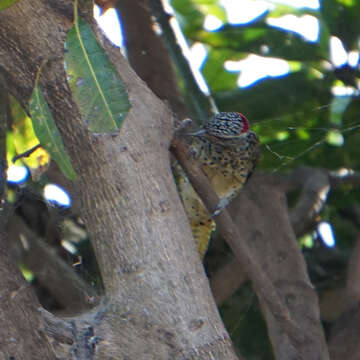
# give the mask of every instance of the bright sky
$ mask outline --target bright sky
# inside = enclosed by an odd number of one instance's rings
[[[251,54],[246,58],[240,61],[229,61],[225,62],[224,66],[227,71],[239,73],[238,83],[239,87],[247,87],[262,78],[281,76],[286,74],[290,71],[290,67],[288,63],[282,59],[270,58],[266,56],[262,56]],[[297,8],[307,8],[315,10],[320,6],[319,0],[274,0],[270,1],[260,0],[243,0],[239,1],[229,0],[220,0],[221,5],[225,8],[227,17],[227,22],[231,24],[245,24],[260,16],[266,12],[274,9],[277,4],[285,4]],[[313,42],[318,41],[320,28],[319,23],[316,17],[309,15],[304,15],[299,17],[289,14],[278,18],[273,18],[269,17],[267,21],[269,25],[293,31],[303,37],[306,41]],[[189,48],[178,24],[173,18],[172,25],[185,55],[189,60],[194,74],[201,88],[204,92],[208,92],[207,86],[201,74],[201,68],[207,56],[207,51],[204,45],[199,43],[195,43]],[[122,39],[115,11],[112,9],[108,10],[103,16],[99,17],[99,9],[95,6],[94,15],[98,22],[112,42],[118,46],[122,46]],[[347,62],[355,65],[359,54],[354,52],[347,55],[340,40],[333,37],[330,42],[331,54],[331,58],[333,65],[338,66]],[[221,20],[212,15],[208,15],[205,19],[204,24],[204,29],[211,31],[215,31],[220,28],[223,24]],[[166,7],[167,11],[171,11],[171,8],[167,2]],[[264,55],[267,50],[264,46]]]
[[[69,195],[62,188],[55,184],[47,184],[44,188],[44,197],[45,197],[47,201],[55,203],[59,205],[69,207],[71,204],[71,200]]]
[[[329,247],[334,247],[336,243],[331,224],[323,221],[324,222],[320,222],[317,228],[317,230],[321,238],[325,245],[326,245]]]
[[[270,58],[269,57],[250,54],[246,59],[239,61],[227,61],[224,65],[226,70],[233,72],[239,72],[238,84],[240,88],[249,86],[261,78],[281,76],[286,74],[290,71],[290,67],[288,63],[282,59]],[[226,10],[227,16],[227,21],[231,24],[245,24],[260,16],[266,12],[275,8],[275,2],[245,0],[239,1],[225,0],[220,1]],[[267,23],[272,26],[287,29],[299,34],[307,41],[317,42],[319,36],[319,25],[318,21],[314,16],[306,15],[299,17],[290,14],[277,18],[267,18]],[[285,3],[294,7],[305,7],[313,9],[319,9],[319,4],[318,0],[282,0],[281,3]],[[205,18],[204,28],[209,31],[214,31],[221,27],[223,24],[220,20],[210,15]],[[198,54],[194,53],[193,57],[204,56],[203,52]],[[264,54],[267,50],[264,46]]]

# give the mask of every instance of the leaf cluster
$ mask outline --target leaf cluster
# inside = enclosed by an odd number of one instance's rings
[[[196,43],[202,43],[208,52],[202,67],[202,72],[219,109],[223,111],[239,111],[247,116],[262,142],[262,155],[258,169],[274,172],[287,172],[300,166],[309,166],[334,170],[341,168],[359,169],[360,165],[359,143],[360,139],[359,122],[360,105],[358,87],[360,83],[359,54],[360,25],[357,18],[360,11],[360,3],[355,0],[331,0],[321,1],[319,9],[299,8],[276,3],[260,16],[245,24],[232,24],[228,22],[220,1],[185,0],[172,0],[172,5],[190,46]],[[347,258],[358,230],[344,214],[358,202],[360,193],[356,187],[346,186],[331,192],[324,210],[320,215],[319,220],[329,221],[333,228],[337,244],[328,261],[320,262],[318,254],[323,252],[320,238],[316,231],[308,235],[314,240],[312,249],[307,249],[307,258],[312,260],[309,264],[309,271],[316,285],[339,286],[331,279],[344,273],[344,258]],[[288,74],[276,77],[267,76],[244,88],[238,87],[238,79],[242,71],[228,71],[225,66],[226,61],[236,62],[247,59],[252,55],[285,60],[290,68]],[[299,33],[270,25],[268,19],[286,16],[313,16],[319,24],[319,35],[317,41],[309,41]],[[349,53],[357,54],[357,62],[336,65],[332,60],[330,45],[332,37],[339,38],[349,59]],[[234,327],[234,319],[238,316],[239,334],[243,332],[242,339],[246,337],[249,325],[242,325],[244,313],[239,314],[236,310],[240,305],[232,307],[228,303],[223,309],[225,320],[230,328]],[[209,31],[203,27],[207,15],[214,15],[223,23],[217,30]],[[259,348],[258,358],[267,358]],[[242,353],[249,353],[242,342]],[[234,339],[235,343],[240,344],[241,339]],[[261,330],[262,325],[253,317]],[[317,272],[321,267],[321,277]],[[333,261],[340,257],[342,261]],[[252,318],[252,311],[247,313]]]

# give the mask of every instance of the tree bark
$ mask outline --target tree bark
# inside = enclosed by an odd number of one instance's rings
[[[42,326],[41,323],[40,314],[37,309],[39,305],[32,288],[25,281],[21,274],[19,269],[14,262],[9,253],[4,245],[4,231],[0,231],[0,283],[1,295],[0,318],[1,327],[0,328],[0,359],[55,359],[55,356],[47,339],[41,331]]]
[[[238,228],[245,232],[248,245],[251,249],[256,261],[266,273],[273,284],[279,297],[288,310],[291,317],[302,333],[307,334],[307,339],[294,347],[281,323],[274,315],[266,298],[259,297],[259,301],[266,320],[270,339],[272,343],[276,359],[283,360],[296,358],[296,353],[301,354],[301,359],[329,359],[324,333],[321,325],[318,298],[316,292],[309,279],[304,259],[291,226],[285,195],[271,176],[261,177],[254,176],[249,183],[246,191],[242,192],[234,203],[230,204],[229,210],[232,214]]]
[[[147,0],[140,0],[136,1],[128,0],[120,0],[115,2],[116,8],[119,14],[123,31],[127,56],[132,68],[137,74],[161,100],[167,100],[173,112],[181,118],[185,117],[185,106],[179,90],[176,83],[176,76],[169,52],[161,38],[154,30],[156,24],[150,11]]]
[[[48,63],[43,69],[40,84],[78,175],[78,180],[74,183],[73,196],[79,196],[82,213],[100,267],[107,299],[92,313],[71,320],[74,335],[72,349],[82,358],[115,359],[123,358],[142,359],[145,355],[149,359],[236,359],[229,337],[220,319],[207,282],[184,211],[177,193],[170,169],[168,148],[172,133],[172,114],[134,73],[120,53],[105,40],[94,25],[93,29],[125,82],[131,104],[131,110],[122,127],[118,136],[94,136],[88,133],[71,96],[63,66],[64,40],[72,19],[72,1],[31,1],[23,0],[0,13],[0,65],[10,91],[26,107],[40,62],[44,59],[60,59]],[[91,23],[91,8],[81,13]]]
[[[258,178],[256,183],[253,175],[251,182],[252,188],[247,185],[247,191],[242,191],[235,201],[214,218],[219,232],[229,245],[251,280],[266,319],[269,333],[277,359],[321,359],[325,360],[329,358],[324,335],[321,324],[317,297],[306,272],[306,266],[297,244],[290,222],[284,194],[277,186],[271,176],[266,177],[267,181]],[[175,155],[184,169],[192,185],[211,214],[216,207],[220,200],[211,188],[210,182],[202,171],[198,163],[183,150],[184,144],[180,139],[175,138],[172,143],[172,151]],[[232,212],[236,227],[228,213]],[[288,270],[288,274],[284,275],[284,271]]]
[[[23,277],[11,256],[7,241],[7,236],[5,228],[10,214],[10,207],[6,200],[6,138],[8,106],[8,98],[7,94],[4,90],[5,85],[2,77],[0,74],[0,86],[2,90],[0,93],[0,325],[0,359],[6,360],[11,359],[55,359],[55,356],[48,341],[44,336],[41,330],[41,321],[39,312],[37,310],[39,304],[34,293]]]

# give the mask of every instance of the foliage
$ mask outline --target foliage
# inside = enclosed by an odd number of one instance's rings
[[[235,294],[224,303],[220,310],[222,318],[232,339],[235,346],[240,349],[244,357],[250,360],[255,359],[274,360],[271,349],[271,345],[267,337],[267,332],[266,325],[262,317],[258,302],[254,293],[251,288],[250,284],[246,284]],[[242,330],[246,328],[246,332]]]
[[[13,123],[12,132],[8,132],[7,148],[8,164],[12,164],[12,159],[17,155],[25,152],[39,143],[39,141],[35,134],[31,120],[17,101],[13,98],[11,98],[11,112]],[[38,168],[47,167],[50,160],[49,154],[43,148],[39,148],[30,155],[29,157],[20,159],[29,168],[32,173],[37,171]],[[18,160],[17,165],[20,160]]]
[[[1,0],[0,5],[0,11],[5,9],[9,7],[15,3],[19,1],[20,0]]]
[[[285,172],[302,165],[335,169],[344,167],[355,169],[360,168],[360,133],[358,85],[360,76],[359,62],[355,65],[346,64],[336,67],[332,62],[329,47],[331,37],[336,35],[340,39],[346,51],[359,51],[360,25],[358,21],[360,2],[355,0],[323,0],[319,9],[296,8],[278,4],[247,24],[231,24],[227,22],[226,12],[218,0],[172,0],[176,15],[189,44],[200,43],[206,47],[208,53],[202,69],[212,95],[221,111],[240,111],[249,118],[263,145],[262,156],[258,168],[267,171]],[[88,130],[93,133],[112,133],[118,130],[126,116],[130,106],[123,82],[97,42],[88,24],[75,15],[75,22],[67,37],[67,52],[65,56],[65,67],[73,96]],[[314,247],[306,249],[306,257],[312,279],[318,289],[337,286],[333,280],[344,272],[344,265],[358,230],[346,218],[347,210],[360,200],[360,193],[358,189],[349,186],[332,191],[325,208],[318,218],[332,223],[337,242],[334,253],[320,245],[319,235],[306,234],[313,239]],[[266,331],[255,297],[249,288],[245,286],[221,308],[221,313],[236,346],[247,358],[272,359],[270,346],[266,338]],[[74,178],[74,173],[62,147],[62,143],[40,88],[36,83],[30,107],[33,125],[41,142],[70,178]],[[225,61],[238,61],[247,59],[249,55],[282,59],[289,65],[289,73],[280,77],[266,77],[245,88],[239,88],[237,82],[240,71],[229,71],[224,67]],[[28,116],[16,101],[11,101],[11,112],[14,124],[8,135],[8,159],[35,146],[38,142]],[[285,15],[314,16],[319,24],[319,38],[312,43],[296,32],[270,26],[268,18],[278,18]],[[30,167],[36,168],[48,163],[49,155],[44,149],[40,149],[23,161]],[[209,14],[216,17],[224,24],[215,31],[206,31],[202,25]],[[43,141],[40,127],[43,123],[49,129]],[[335,95],[334,90],[335,85],[343,91],[343,95]],[[3,1],[0,10],[6,5],[16,1]],[[327,261],[318,261],[326,253]],[[56,140],[51,138],[55,131]]]
[[[77,177],[72,167],[70,158],[66,152],[59,132],[56,126],[47,103],[46,102],[44,97],[38,84],[36,82],[30,101],[30,112],[35,132],[42,146],[49,152],[60,168],[64,175],[73,180]]]
[[[130,106],[125,86],[116,70],[97,41],[89,25],[75,13],[74,24],[70,30],[66,41],[67,49],[65,57],[65,66],[68,76],[69,85],[80,112],[88,129],[94,134],[111,133],[118,131],[129,110]],[[26,115],[17,102],[13,99],[12,110],[14,125],[13,131],[8,134],[8,154],[9,164],[16,153],[22,154],[40,142],[42,146],[23,161],[38,178],[47,167],[49,163],[49,154],[57,163],[64,175],[73,181],[76,177],[69,157],[65,151],[60,134],[56,126],[49,108],[38,84],[42,68],[46,63],[45,59],[38,71],[32,95],[29,102],[29,109],[33,126],[29,123],[30,119]]]
[[[360,167],[359,133],[360,122],[358,117],[360,106],[357,87],[360,82],[359,60],[355,65],[344,64],[336,67],[332,62],[329,44],[332,36],[339,37],[346,51],[359,51],[360,25],[356,17],[360,12],[360,2],[353,0],[336,0],[322,1],[319,9],[298,8],[277,4],[249,23],[243,24],[230,24],[220,15],[216,15],[224,24],[215,31],[206,31],[203,26],[206,16],[211,13],[203,6],[204,1],[196,0],[172,0],[172,5],[189,44],[200,43],[206,47],[207,53],[202,69],[212,95],[221,111],[240,111],[250,119],[253,129],[259,134],[262,144],[262,156],[258,168],[268,171],[285,172],[302,165],[331,169],[348,168],[356,169]],[[356,235],[356,228],[347,226],[343,209],[353,206],[360,196],[359,190],[349,187],[336,190],[336,196],[332,194],[320,218],[331,223],[337,240],[336,252],[339,256],[346,257]],[[224,67],[225,62],[243,60],[254,54],[266,58],[278,58],[288,62],[290,70],[288,74],[277,77],[266,77],[244,88],[238,88],[237,80],[241,72],[229,71]],[[293,15],[298,17],[311,15],[316,18],[319,24],[319,36],[317,41],[309,41],[296,32],[271,26],[268,22],[269,18],[278,18],[285,15]],[[344,264],[333,266],[333,262],[321,264],[329,287],[336,286],[333,280],[334,273],[344,272]],[[246,312],[238,313],[236,305],[231,313],[227,304],[225,320],[228,327],[234,326],[233,319],[246,316]],[[242,352],[247,353],[244,343],[238,337],[246,337],[247,329],[239,319],[239,330],[233,339],[240,347]],[[315,261],[308,264],[311,275],[319,264]],[[207,1],[212,6],[220,6],[220,1]],[[335,95],[334,86],[343,91],[341,95]],[[321,242],[318,236],[310,235],[314,240],[314,244]],[[263,353],[259,350],[257,358],[266,358]],[[316,250],[306,249],[311,253]],[[316,284],[317,277],[313,273]]]

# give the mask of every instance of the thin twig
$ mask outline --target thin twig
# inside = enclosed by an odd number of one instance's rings
[[[186,95],[198,117],[203,122],[217,111],[216,106],[213,99],[202,92],[194,76],[188,61],[186,59],[169,22],[171,15],[167,14],[164,9],[161,0],[150,0],[149,3],[153,14],[162,31],[161,35],[168,48],[170,55],[178,70],[184,82]]]
[[[26,151],[13,157],[12,162],[15,163],[18,159],[26,157],[28,157],[39,148],[42,147],[41,144],[37,144],[37,145]]]

